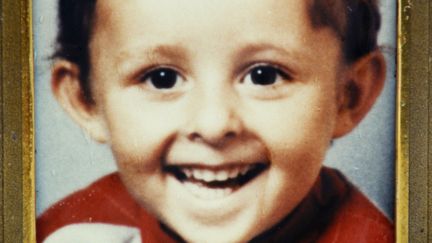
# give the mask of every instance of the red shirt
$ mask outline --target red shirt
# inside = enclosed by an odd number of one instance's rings
[[[394,242],[394,227],[390,222],[375,206],[337,171],[323,167],[320,176],[308,195],[299,206],[279,223],[269,230],[254,238],[251,242],[296,242],[343,243],[347,242],[360,243],[379,243]],[[124,187],[117,173],[113,173],[100,179],[84,189],[76,192],[52,206],[37,219],[37,242],[41,242],[53,232],[67,225],[79,223],[102,223],[134,227],[140,229],[142,241],[147,243],[158,242],[171,242],[182,241],[178,236],[158,222],[159,221],[137,204]]]

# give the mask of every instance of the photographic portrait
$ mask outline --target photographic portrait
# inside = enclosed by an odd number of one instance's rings
[[[45,0],[33,2],[33,14],[35,75],[36,209],[38,216],[60,205],[68,195],[84,190],[86,198],[73,198],[73,202],[87,201],[89,213],[97,211],[102,199],[94,199],[85,188],[101,178],[108,178],[119,170],[121,179],[114,179],[129,197],[147,212],[161,229],[157,229],[175,240],[198,241],[204,236],[191,234],[191,229],[178,223],[185,214],[188,222],[201,222],[193,226],[212,235],[214,242],[226,241],[217,229],[234,228],[245,224],[244,234],[237,239],[235,229],[229,239],[236,241],[263,240],[262,235],[300,210],[317,184],[324,166],[331,172],[327,179],[339,176],[375,209],[374,216],[392,224],[395,210],[396,39],[396,1],[381,0],[377,3],[381,16],[365,15],[364,19],[381,19],[376,46],[356,55],[343,49],[346,43],[358,41],[345,36],[351,11],[360,11],[348,5],[345,18],[337,14],[310,15],[322,11],[331,2],[337,5],[339,1],[321,1],[313,8],[301,1],[290,0],[291,5],[283,1],[255,1],[246,7],[243,1],[216,4],[212,1],[194,2],[182,5],[169,0],[159,4],[155,1],[98,1],[80,21],[87,21],[86,55],[75,57],[73,50],[81,54],[83,46],[68,45],[70,40],[83,38],[73,27],[76,16],[69,17],[69,30],[67,20],[60,26],[58,15],[67,15],[71,8],[59,11],[57,0]],[[85,220],[74,222],[72,232],[86,228],[93,238],[111,231],[120,240],[137,234],[142,241],[147,237],[132,227],[124,229],[122,224],[99,227],[102,222],[83,215]],[[211,205],[198,213],[172,209],[175,202],[184,208],[190,198],[182,192],[187,191]],[[232,198],[244,192],[247,197],[233,200],[233,210],[218,208],[226,196]],[[382,87],[373,82],[365,88],[356,79],[382,79]],[[117,193],[117,185],[107,183],[105,193]],[[239,220],[228,216],[239,214],[246,199],[249,203]],[[278,47],[276,43],[282,46],[301,47],[298,53]],[[345,79],[353,83],[339,90],[337,85]],[[330,21],[341,24],[341,35],[336,27],[328,27]],[[166,184],[158,179],[162,173],[171,177]],[[255,223],[249,228],[248,223],[261,217],[263,224]],[[142,43],[165,44],[152,49]],[[369,103],[359,110],[353,109],[362,102]],[[278,7],[288,9],[289,16],[282,14]],[[260,194],[267,185],[275,190]],[[366,90],[372,95],[361,97],[362,90]],[[323,197],[334,195],[322,189]],[[242,45],[263,40],[264,44]],[[205,217],[208,222],[206,227],[200,228]],[[105,81],[116,79],[116,85]],[[165,189],[171,193],[168,197],[163,193]],[[279,201],[289,201],[288,207]],[[70,233],[60,233],[63,238]]]

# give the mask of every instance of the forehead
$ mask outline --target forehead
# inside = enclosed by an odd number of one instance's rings
[[[130,18],[137,14],[149,20],[156,18],[162,23],[171,22],[173,17],[177,17],[180,22],[176,22],[176,24],[181,24],[183,20],[201,20],[198,24],[209,23],[214,20],[221,21],[221,16],[225,16],[225,20],[232,22],[240,20],[250,20],[249,17],[256,17],[261,21],[265,21],[275,17],[282,12],[284,16],[288,16],[294,21],[301,17],[301,21],[310,19],[304,19],[309,1],[307,0],[188,0],[184,1],[178,0],[106,0],[102,1],[97,1],[96,14],[101,20],[100,24],[105,23],[110,25],[109,20],[119,21],[116,17],[124,18],[128,16],[122,16],[118,13],[126,13]],[[145,16],[142,15],[144,9],[145,11]]]
[[[310,21],[306,13],[306,0],[189,0],[185,1],[171,0],[106,0],[97,2],[94,34],[101,30],[115,31],[121,33],[133,35],[150,33],[156,35],[160,33],[176,35],[180,39],[186,35],[193,36],[200,33],[203,38],[217,37],[226,34],[234,37],[244,33],[257,34],[257,30],[265,33],[279,31],[289,31],[293,34],[300,29],[296,28],[285,29],[288,22],[290,26],[310,26]]]
[[[97,2],[93,36],[90,46],[93,52],[100,52],[103,47],[105,52],[109,51],[120,58],[129,55],[135,55],[142,50],[167,46],[178,47],[176,54],[204,50],[210,52],[224,50],[233,50],[240,46],[244,46],[248,44],[264,46],[280,47],[295,56],[301,56],[304,61],[315,58],[317,49],[321,49],[324,44],[328,48],[334,44],[334,40],[330,40],[333,34],[326,28],[312,29],[308,12],[308,0],[189,0],[185,1],[171,0],[105,0]],[[336,48],[340,48],[338,42]]]

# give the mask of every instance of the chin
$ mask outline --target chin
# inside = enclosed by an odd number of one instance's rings
[[[180,234],[183,239],[188,242],[195,243],[207,243],[240,242],[247,242],[251,240],[254,236],[258,234],[252,234],[253,230],[249,231],[245,231],[245,229],[234,226],[228,227],[211,226],[197,227],[191,226],[189,229],[183,229]]]
[[[188,217],[184,215],[179,217],[171,214],[168,220],[161,219],[167,224],[169,230],[187,242],[196,243],[222,243],[227,242],[231,243],[240,242],[248,242],[268,229],[273,225],[276,224],[279,219],[276,217],[261,220],[259,216],[255,214],[241,215],[244,217],[237,217],[227,221],[217,222],[218,220],[214,218],[208,219],[209,221],[205,222]]]

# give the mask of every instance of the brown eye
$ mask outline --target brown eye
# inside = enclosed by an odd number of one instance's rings
[[[289,80],[290,76],[279,69],[275,67],[268,65],[262,65],[254,67],[253,67],[245,78],[244,82],[248,82],[253,84],[256,85],[266,86],[267,85],[272,85],[281,80],[279,79],[285,80]]]
[[[156,89],[171,89],[175,87],[179,81],[179,75],[175,70],[168,68],[160,68],[151,71],[142,77],[141,80],[143,82],[154,87]]]
[[[252,69],[251,72],[251,80],[254,84],[261,85],[267,85],[275,83],[277,78],[277,70],[271,67],[260,66],[262,67],[257,67]]]

